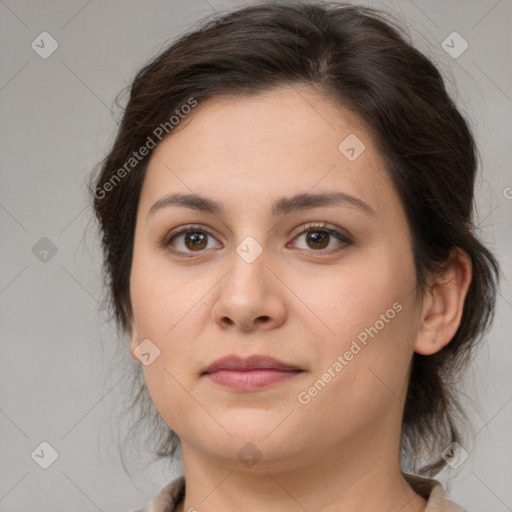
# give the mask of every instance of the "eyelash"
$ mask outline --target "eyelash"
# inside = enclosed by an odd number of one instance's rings
[[[165,248],[175,255],[186,257],[196,257],[193,252],[185,252],[171,248],[171,242],[179,236],[185,235],[189,233],[203,233],[213,237],[202,225],[191,225],[177,232],[172,232],[165,237],[164,238],[161,243],[162,248]],[[338,229],[328,228],[329,223],[311,223],[304,226],[302,230],[294,236],[293,240],[309,232],[324,232],[340,241],[342,248],[352,244],[352,240]],[[320,253],[325,255],[335,253],[341,251],[341,248],[331,250],[306,250],[307,254],[316,254]],[[196,251],[198,254],[205,251]]]

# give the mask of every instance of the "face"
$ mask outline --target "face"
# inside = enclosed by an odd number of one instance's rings
[[[415,301],[415,278],[410,233],[403,208],[369,135],[349,112],[304,87],[284,87],[250,97],[218,98],[197,106],[153,151],[138,206],[130,284],[132,308],[132,356],[145,352],[143,368],[148,389],[158,411],[188,449],[217,461],[240,464],[244,450],[263,455],[257,467],[292,467],[366,440],[369,444],[399,436],[401,408],[419,322],[419,309]],[[231,355],[244,359],[255,354],[275,358],[296,371],[274,369],[245,371],[225,369],[206,375],[205,370],[219,358]],[[164,200],[173,194],[194,195],[196,202]],[[302,201],[291,198],[306,194]],[[329,203],[325,194],[334,195]],[[198,195],[210,202],[199,202]]]

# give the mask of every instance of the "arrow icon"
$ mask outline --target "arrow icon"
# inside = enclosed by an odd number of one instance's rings
[[[365,146],[363,142],[354,134],[349,134],[338,146],[339,151],[350,161],[355,161],[365,150]]]
[[[469,45],[468,42],[457,32],[455,31],[451,33],[442,41],[441,46],[442,48],[451,58],[456,59],[466,51]]]
[[[246,443],[237,453],[239,459],[246,467],[250,468],[256,464],[262,457],[262,453],[254,444],[250,443]]]
[[[141,361],[143,365],[148,366],[153,363],[155,359],[159,357],[161,353],[157,345],[147,338],[142,341],[134,350],[134,355]]]
[[[32,248],[32,252],[42,263],[46,263],[52,259],[58,250],[57,246],[47,237],[42,237]]]
[[[442,452],[441,456],[449,466],[455,469],[459,467],[468,457],[468,452],[461,446],[457,443],[453,442]]]
[[[57,49],[59,45],[57,41],[47,32],[43,30],[31,43],[31,47],[42,59],[46,59],[52,55]]]
[[[236,251],[245,262],[250,264],[254,261],[260,256],[263,251],[263,249],[257,241],[252,237],[248,236],[237,245]]]
[[[59,454],[51,444],[43,440],[31,453],[31,458],[37,463],[40,468],[45,469],[49,468],[55,461],[58,458]]]

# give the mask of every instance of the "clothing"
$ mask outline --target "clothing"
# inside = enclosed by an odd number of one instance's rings
[[[441,483],[434,479],[429,479],[410,474],[403,473],[404,477],[414,490],[428,500],[428,502],[424,512],[467,512],[466,510],[446,498],[444,490]],[[169,483],[156,495],[150,501],[145,507],[144,507],[133,512],[174,512],[177,506],[183,499],[185,492],[185,480],[184,476],[180,476]]]

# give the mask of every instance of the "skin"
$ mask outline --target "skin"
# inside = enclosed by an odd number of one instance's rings
[[[197,106],[153,151],[138,206],[130,284],[132,307],[131,357],[140,342],[148,337],[161,353],[143,372],[155,407],[180,438],[187,486],[185,501],[178,510],[229,511],[424,511],[427,501],[413,491],[401,475],[399,457],[401,419],[413,352],[430,355],[449,343],[458,328],[471,275],[470,259],[461,251],[454,251],[451,267],[443,278],[433,278],[421,301],[416,300],[411,238],[406,216],[371,137],[349,112],[307,86],[283,86],[252,97],[218,97]],[[207,365],[225,355],[265,354],[294,364],[304,371],[283,382],[255,391],[238,391],[222,387],[201,374]],[[374,215],[349,204],[316,207],[274,218],[269,208],[276,199],[306,192],[314,193],[342,191],[368,203]],[[304,405],[296,397],[317,382],[364,329],[374,325],[397,302],[402,307],[323,388]],[[163,207],[148,217],[149,208],[162,197],[174,192],[200,194],[221,202],[226,208],[225,217],[180,206]],[[299,234],[308,222],[326,223],[352,238],[348,245],[331,236],[318,246],[308,240],[319,228]],[[199,249],[181,233],[167,248],[160,243],[172,232],[176,233],[190,224],[201,224],[209,236]],[[366,146],[364,153],[351,162],[337,147],[350,134],[355,134]],[[235,251],[247,236],[253,237],[262,249],[261,255],[250,264]],[[249,468],[236,453],[250,441],[262,458]],[[192,257],[173,255],[172,248],[188,252]]]

